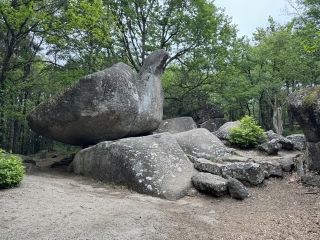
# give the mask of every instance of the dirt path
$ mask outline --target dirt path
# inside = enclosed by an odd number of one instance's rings
[[[228,197],[216,198],[200,194],[185,197],[177,201],[169,201],[138,194],[127,189],[95,182],[83,177],[51,169],[52,170],[26,176],[19,188],[0,191],[0,239],[126,239],[251,239],[320,239],[320,196],[319,189],[301,186],[296,180],[296,175],[287,174],[283,179],[267,179],[262,186],[249,188],[252,197],[243,201],[238,201]]]

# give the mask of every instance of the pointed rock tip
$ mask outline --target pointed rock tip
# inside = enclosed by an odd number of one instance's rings
[[[158,49],[150,54],[146,59],[139,73],[139,75],[142,75],[143,72],[149,68],[154,68],[155,73],[156,75],[161,74],[162,74],[163,68],[167,60],[169,55],[168,52],[162,49]]]

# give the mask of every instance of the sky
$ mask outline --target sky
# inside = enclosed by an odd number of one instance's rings
[[[214,3],[219,8],[225,8],[225,14],[232,17],[232,23],[237,25],[237,29],[239,30],[238,35],[240,37],[244,35],[248,36],[250,40],[253,36],[252,33],[256,32],[256,28],[260,27],[265,29],[268,25],[268,17],[272,16],[276,22],[283,24],[289,21],[291,19],[283,13],[285,6],[289,5],[283,0],[215,0]]]

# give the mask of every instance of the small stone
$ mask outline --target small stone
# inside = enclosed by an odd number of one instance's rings
[[[243,200],[246,198],[250,197],[250,194],[246,187],[239,181],[237,179],[230,177],[228,177],[228,181],[227,186],[231,197],[232,197],[239,200]]]
[[[208,173],[205,173],[201,172],[191,177],[192,182],[196,189],[203,191],[212,193],[215,196],[219,197],[227,194],[227,180],[219,176]]]

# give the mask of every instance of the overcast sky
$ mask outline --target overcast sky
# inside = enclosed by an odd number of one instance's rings
[[[225,8],[225,14],[232,17],[232,22],[237,25],[237,29],[239,30],[238,35],[239,36],[247,35],[251,40],[252,36],[252,33],[255,32],[257,27],[264,28],[268,26],[268,17],[272,16],[276,22],[283,24],[289,20],[289,17],[282,13],[285,8],[286,4],[285,0],[215,0],[215,5],[219,8]]]

